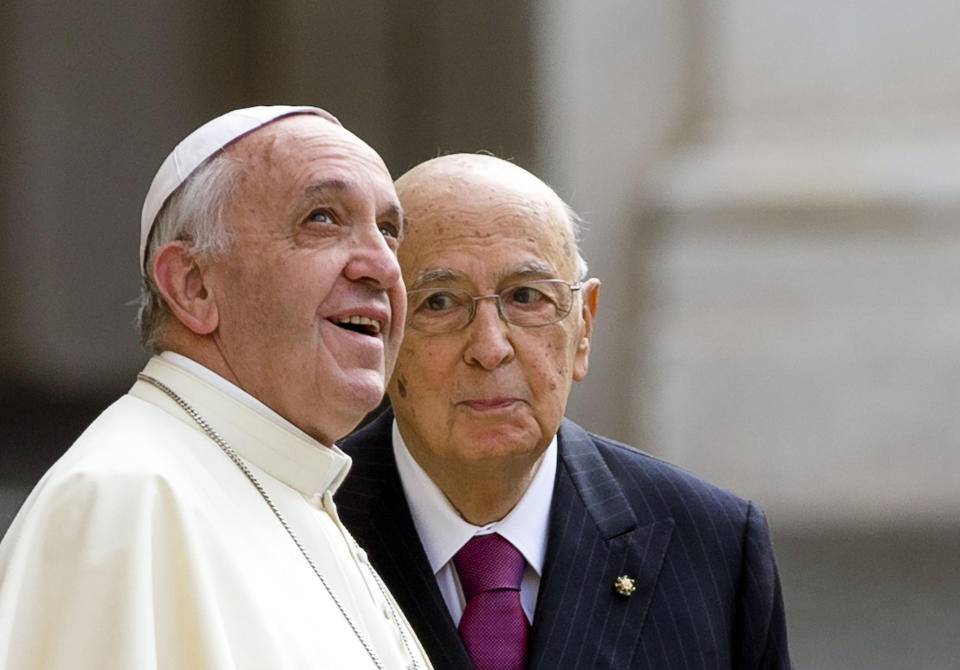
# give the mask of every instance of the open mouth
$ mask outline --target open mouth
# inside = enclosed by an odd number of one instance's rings
[[[356,315],[349,316],[340,318],[335,321],[336,325],[347,330],[370,336],[375,336],[380,334],[381,330],[381,326],[380,322],[364,316]]]

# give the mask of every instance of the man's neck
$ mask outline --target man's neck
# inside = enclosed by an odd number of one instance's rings
[[[462,517],[472,524],[480,526],[503,519],[523,496],[535,474],[542,454],[533,458],[519,459],[508,462],[502,461],[482,465],[457,463],[442,467],[416,459]]]

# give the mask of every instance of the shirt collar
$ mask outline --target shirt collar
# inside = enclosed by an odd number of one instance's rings
[[[557,464],[557,437],[553,438],[542,456],[532,481],[517,504],[503,519],[484,526],[476,526],[463,519],[442,492],[411,455],[394,420],[392,435],[393,449],[405,495],[416,527],[434,574],[439,572],[473,535],[497,532],[512,543],[523,555],[529,565],[540,577],[545,557],[549,516]]]
[[[169,387],[200,414],[205,421],[243,458],[282,482],[309,497],[327,492],[334,493],[346,476],[351,463],[351,458],[336,447],[327,447],[308,435],[257,399],[211,370],[184,356],[169,351],[151,358],[143,372]],[[169,409],[172,414],[194,426],[193,420],[164,393],[149,383],[138,380],[131,390],[132,395]]]

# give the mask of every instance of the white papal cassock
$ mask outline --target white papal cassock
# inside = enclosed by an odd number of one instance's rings
[[[255,486],[183,409],[156,387],[139,380],[128,393],[105,411],[46,474],[28,498],[0,546],[0,667],[6,670],[81,669],[253,669],[368,668],[376,666],[339,608]],[[420,645],[390,596],[380,586],[364,554],[339,521],[331,496],[351,465],[346,455],[318,443],[247,394],[206,369],[173,353],[151,359],[143,372],[175,390],[243,458],[317,566],[344,609],[386,668],[430,667]]]

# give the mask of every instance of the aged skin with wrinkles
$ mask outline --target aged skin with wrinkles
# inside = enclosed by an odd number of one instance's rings
[[[232,248],[225,256],[195,258],[212,306],[203,318],[191,321],[198,334],[211,334],[205,341],[190,335],[191,356],[230,380],[326,445],[349,431],[362,416],[357,407],[374,407],[381,397],[402,336],[406,304],[396,254],[403,219],[389,173],[378,154],[356,136],[337,125],[309,114],[282,119],[232,145],[228,151],[247,168],[226,214],[231,224]],[[342,328],[337,319],[356,314],[381,324],[376,336]],[[172,350],[186,350],[175,342],[167,343]],[[169,337],[176,340],[179,334],[172,328]]]
[[[494,300],[479,301],[474,322],[462,330],[438,335],[407,330],[390,388],[395,415],[410,452],[465,518],[476,524],[503,517],[521,496],[562,418],[572,382],[583,378],[587,371],[589,344],[599,282],[591,279],[576,299],[573,313],[558,323],[527,329],[500,320]],[[460,287],[476,295],[495,293],[512,283],[533,279],[560,279],[577,283],[573,241],[561,200],[539,180],[516,166],[484,155],[447,156],[430,161],[405,174],[395,185],[407,212],[405,238],[398,255],[408,290],[427,287]]]

